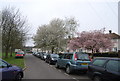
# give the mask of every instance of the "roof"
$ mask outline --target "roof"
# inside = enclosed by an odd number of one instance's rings
[[[111,38],[112,39],[120,39],[120,35],[119,35],[115,33],[110,33],[108,34]]]

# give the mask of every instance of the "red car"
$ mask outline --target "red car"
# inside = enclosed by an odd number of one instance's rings
[[[23,58],[25,54],[22,52],[17,52],[15,57],[18,58],[19,57]]]

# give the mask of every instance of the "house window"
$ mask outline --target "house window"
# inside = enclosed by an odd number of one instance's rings
[[[117,51],[117,47],[114,47],[114,51],[118,52]]]

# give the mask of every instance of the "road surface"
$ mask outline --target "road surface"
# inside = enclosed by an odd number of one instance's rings
[[[26,71],[25,69],[24,75],[24,79],[68,79],[76,81],[80,80],[84,81],[82,80],[89,81],[89,79],[86,74],[78,73],[76,73],[69,75],[65,73],[64,69],[56,69],[54,65],[49,65],[48,63],[44,63],[46,62],[42,60],[41,59],[36,57],[31,54],[27,54],[25,57]]]

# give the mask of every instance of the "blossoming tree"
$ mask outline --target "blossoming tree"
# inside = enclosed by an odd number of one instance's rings
[[[69,41],[68,47],[73,50],[80,48],[88,50],[91,50],[93,52],[91,53],[98,52],[100,51],[100,49],[105,51],[105,50],[109,49],[110,50],[114,44],[114,42],[112,42],[110,36],[109,35],[104,33],[106,31],[103,29],[99,30],[96,30],[87,32],[85,31],[82,32],[77,34],[78,36],[77,37],[70,40]]]

